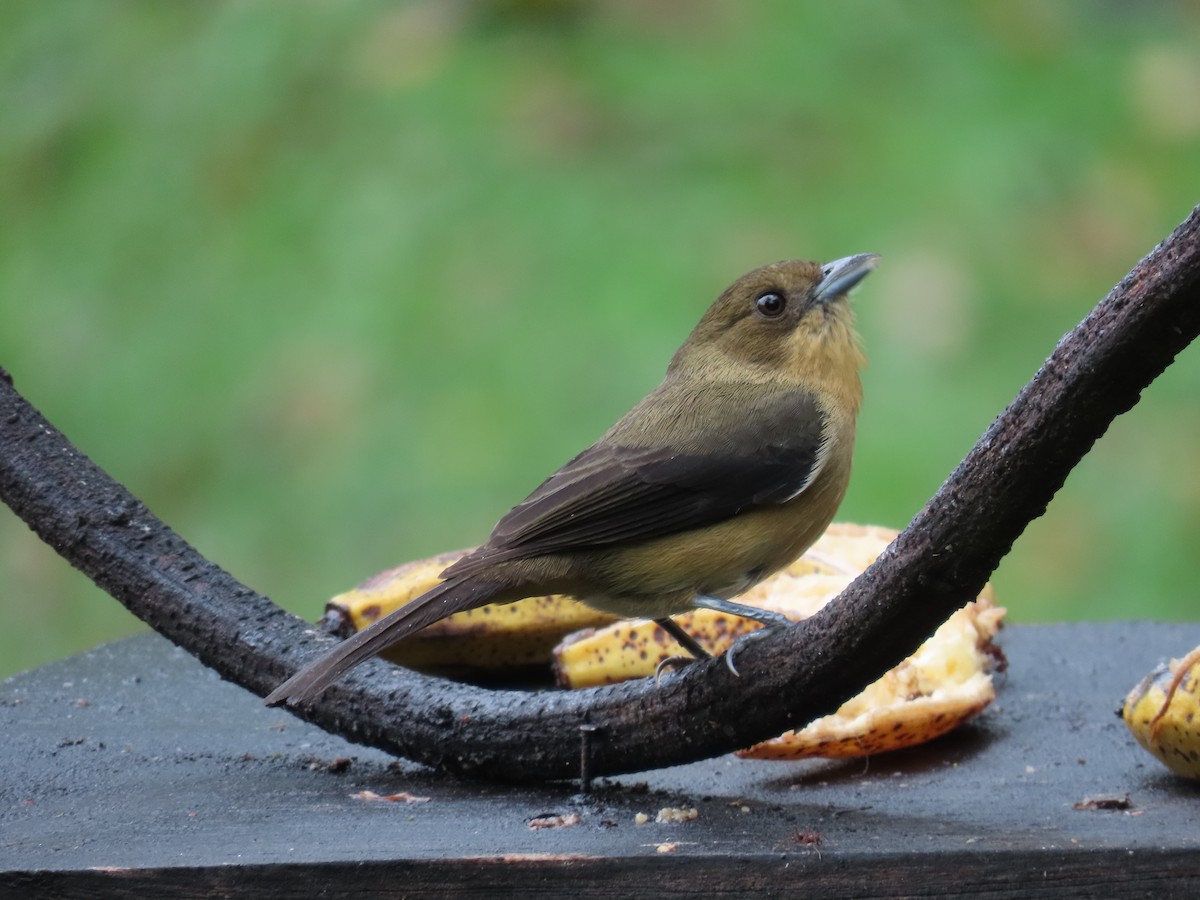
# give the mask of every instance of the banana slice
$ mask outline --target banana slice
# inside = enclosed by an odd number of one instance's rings
[[[1160,664],[1129,693],[1123,706],[1122,717],[1138,743],[1176,774],[1193,779],[1200,778],[1200,667],[1200,647],[1196,647],[1181,660],[1172,659],[1169,665]]]
[[[944,734],[982,711],[996,697],[991,672],[1003,669],[1003,656],[992,642],[1006,610],[995,605],[990,584],[976,599],[957,612],[911,656],[834,713],[805,727],[739,753],[746,757],[772,759],[860,756],[913,746]],[[834,524],[804,557],[739,598],[739,602],[776,610],[796,621],[811,615],[840,593],[894,539],[896,531],[872,526]],[[555,650],[556,676],[563,686],[584,687],[651,675],[662,660],[686,653],[651,620],[629,620],[566,638]],[[675,617],[678,622],[714,655],[723,653],[738,636],[760,626],[744,619],[704,610]]]

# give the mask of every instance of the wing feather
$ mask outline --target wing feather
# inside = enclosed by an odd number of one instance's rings
[[[622,446],[618,427],[609,432],[618,438],[599,441],[564,465],[500,520],[486,545],[448,569],[446,574],[467,574],[492,562],[650,539],[715,524],[753,507],[786,502],[804,491],[816,477],[824,455],[825,419],[817,401],[808,393],[794,392],[771,398],[732,420],[736,423],[719,435],[716,449],[697,450],[681,438],[647,446]]]

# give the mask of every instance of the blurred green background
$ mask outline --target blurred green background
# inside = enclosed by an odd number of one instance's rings
[[[855,477],[840,518],[903,526],[1072,325],[1200,200],[1200,7],[1196,3],[918,0],[914,2],[482,2],[67,2],[0,5],[0,363],[50,419],[199,549],[281,604],[311,619],[329,595],[398,562],[481,541],[499,515],[645,393],[709,301],[741,272],[768,260],[881,252],[886,260],[855,299],[870,357]],[[995,575],[1013,621],[1196,617],[1200,525],[1200,354],[1193,347],[1108,434]],[[0,677],[142,627],[0,508]]]

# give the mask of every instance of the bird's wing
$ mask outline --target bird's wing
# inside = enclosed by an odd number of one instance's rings
[[[447,570],[446,575],[467,574],[492,562],[656,538],[714,524],[753,507],[786,502],[799,494],[813,482],[824,458],[825,420],[815,399],[807,393],[791,392],[752,409],[715,437],[712,450],[680,449],[679,445],[631,447],[602,440],[567,463],[499,521],[486,545]]]

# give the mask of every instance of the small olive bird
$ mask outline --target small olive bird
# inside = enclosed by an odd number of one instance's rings
[[[297,703],[315,696],[346,671],[413,632],[458,611],[540,595],[565,594],[622,617],[646,617],[660,623],[694,655],[708,655],[670,616],[698,607],[749,617],[768,626],[788,623],[782,615],[732,602],[735,597],[805,553],[832,520],[848,485],[864,361],[847,293],[876,267],[878,255],[860,254],[825,264],[790,260],[760,267],[739,278],[712,305],[670,361],[664,380],[591,446],[565,464],[499,521],[487,542],[443,571],[441,584],[339,644],[282,684],[266,698],[266,704]]]

